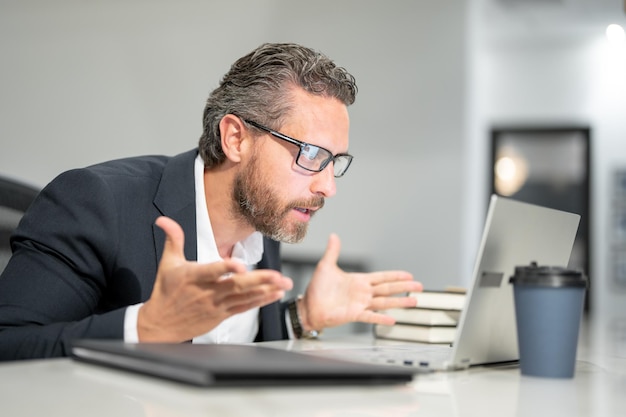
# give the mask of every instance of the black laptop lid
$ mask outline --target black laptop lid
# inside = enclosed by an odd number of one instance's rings
[[[159,377],[201,386],[239,386],[300,385],[393,384],[404,383],[412,380],[414,370],[398,367],[360,363],[290,351],[251,345],[219,344],[174,344],[140,343],[135,344],[114,340],[82,340],[76,342],[72,349],[72,357],[76,360]]]

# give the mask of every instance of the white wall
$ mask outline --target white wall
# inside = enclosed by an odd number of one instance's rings
[[[118,157],[154,153],[175,154],[195,146],[201,130],[201,115],[205,98],[234,60],[265,41],[294,41],[322,50],[355,75],[361,91],[351,111],[351,151],[356,157],[349,175],[339,181],[339,193],[313,221],[311,232],[303,244],[285,247],[284,252],[317,256],[323,252],[328,234],[333,230],[341,234],[345,258],[365,260],[372,269],[402,268],[411,271],[430,288],[464,282],[468,272],[462,261],[463,204],[466,43],[466,2],[462,0],[397,0],[390,2],[371,0],[248,0],[211,1],[205,0],[106,0],[87,2],[76,0],[0,1],[0,173],[42,186],[64,170]]]

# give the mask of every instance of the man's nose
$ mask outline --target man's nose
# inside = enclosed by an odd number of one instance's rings
[[[323,170],[314,175],[314,179],[311,191],[315,194],[320,194],[325,197],[333,197],[336,193],[336,180],[334,176],[334,163],[332,160]]]

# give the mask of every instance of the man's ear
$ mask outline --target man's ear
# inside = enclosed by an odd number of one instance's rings
[[[227,158],[231,161],[236,163],[241,161],[242,144],[247,134],[245,125],[240,118],[232,114],[226,114],[221,120],[219,124],[222,148]]]

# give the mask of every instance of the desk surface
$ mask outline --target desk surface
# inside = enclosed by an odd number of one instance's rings
[[[457,372],[420,374],[408,385],[376,387],[305,387],[214,389],[199,388],[75,362],[65,359],[26,361],[0,364],[0,408],[2,416],[113,416],[117,417],[134,416],[158,417],[181,416],[191,417],[200,416],[304,416],[326,417],[337,416],[487,416],[622,416],[626,407],[626,333],[610,324],[590,327],[582,332],[575,375],[573,379],[549,379],[521,376],[518,366],[488,368],[479,367]],[[336,340],[276,342],[267,345],[295,350],[334,349],[355,345],[354,340]],[[368,343],[362,337],[359,343]]]

